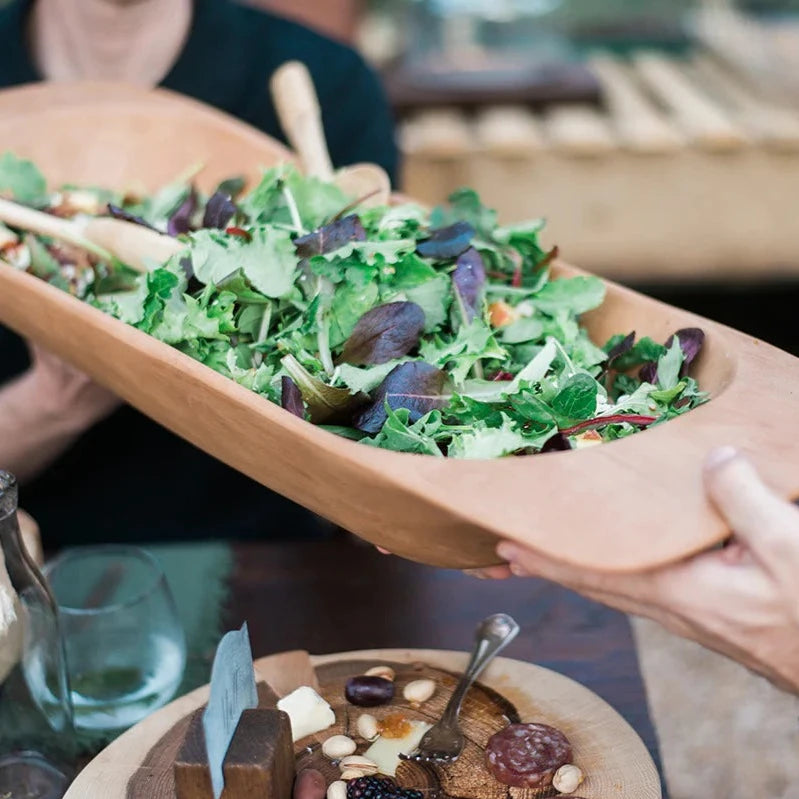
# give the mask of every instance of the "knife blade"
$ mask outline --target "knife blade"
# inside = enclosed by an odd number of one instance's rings
[[[258,704],[257,689],[248,629],[246,621],[240,630],[227,633],[221,640],[216,652],[212,669],[209,700],[202,719],[214,799],[219,799],[224,788],[224,761],[237,726],[244,710],[256,708]]]

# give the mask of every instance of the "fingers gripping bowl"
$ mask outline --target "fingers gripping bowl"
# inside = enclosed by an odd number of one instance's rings
[[[609,284],[601,307],[581,318],[594,344],[603,346],[611,336],[635,331],[662,346],[678,329],[701,328],[706,340],[690,374],[712,401],[674,420],[619,441],[581,451],[483,461],[415,455],[384,450],[349,441],[295,417],[190,357],[29,275],[6,267],[1,270],[0,320],[63,355],[156,420],[241,471],[368,539],[404,556],[437,565],[472,568],[496,562],[494,546],[498,536],[516,539],[561,559],[605,569],[638,569],[678,558],[716,542],[727,532],[702,495],[699,469],[706,448],[732,439],[749,452],[781,491],[791,495],[796,487],[784,467],[793,456],[790,391],[797,385],[797,365],[790,356],[741,335]],[[163,182],[168,165],[204,161],[208,169],[198,175],[198,186],[209,194],[223,177],[242,171],[257,183],[259,166],[284,161],[288,155],[269,139],[195,103],[156,92],[130,93],[112,99],[93,96],[69,106],[34,112],[27,104],[0,127],[0,145],[34,159],[54,183],[101,184],[123,189],[138,180],[151,190]],[[33,116],[50,131],[57,128],[46,116],[67,114],[84,125],[79,136],[70,127],[54,152],[29,135]],[[180,146],[162,136],[164,125],[182,123]],[[584,277],[579,271],[558,263],[551,268],[553,277]],[[131,163],[122,169],[116,156],[123,145],[131,148]],[[131,117],[148,120],[130,133]]]

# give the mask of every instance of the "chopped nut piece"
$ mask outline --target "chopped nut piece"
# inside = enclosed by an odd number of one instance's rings
[[[369,669],[365,672],[365,676],[369,676],[380,677],[390,681],[394,681],[396,676],[395,671],[391,668],[387,666],[378,666]]]
[[[564,794],[571,793],[577,789],[584,780],[583,772],[576,766],[572,764],[567,764],[562,766],[555,772],[552,782],[553,787],[559,792]]]
[[[366,740],[371,742],[377,738],[379,734],[379,728],[378,723],[375,717],[369,714],[363,714],[358,718],[357,725],[357,730],[360,736]]]
[[[348,737],[343,735],[334,735],[324,741],[322,747],[322,751],[325,756],[333,760],[338,760],[353,754],[357,748],[355,741]]]
[[[403,692],[404,698],[412,704],[419,705],[430,699],[436,691],[436,682],[430,679],[421,679],[410,682],[405,688]]]

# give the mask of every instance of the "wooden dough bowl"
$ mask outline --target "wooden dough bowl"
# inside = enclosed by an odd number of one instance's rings
[[[0,321],[65,358],[153,419],[239,471],[377,545],[410,559],[441,567],[468,568],[496,564],[495,545],[499,538],[515,539],[564,562],[607,571],[636,571],[678,560],[722,541],[729,532],[704,495],[701,477],[703,458],[713,446],[731,443],[748,453],[774,488],[787,498],[799,495],[799,360],[764,343],[610,283],[604,307],[584,317],[595,342],[633,330],[661,341],[678,328],[698,325],[707,332],[707,344],[694,372],[702,387],[712,393],[713,401],[679,419],[621,441],[581,451],[490,461],[460,461],[396,453],[360,445],[312,426],[168,346],[116,320],[25,273],[0,266]],[[259,168],[290,158],[289,152],[270,138],[216,111],[168,92],[90,85],[85,87],[37,86],[0,92],[0,148],[32,158],[56,186],[64,181],[124,188],[135,182],[154,189],[193,163],[207,164],[198,181],[206,188],[235,173],[256,178]],[[560,263],[555,271],[564,277],[584,273]]]
[[[424,769],[412,763],[401,764],[396,777],[403,786],[421,788],[428,797],[471,799],[542,799],[555,793],[506,788],[495,781],[484,766],[484,746],[489,737],[508,723],[502,714],[516,712],[521,720],[547,723],[563,731],[573,746],[573,759],[587,777],[576,793],[587,799],[661,799],[661,789],[656,769],[646,747],[634,731],[610,706],[586,688],[554,672],[519,661],[499,659],[488,668],[483,679],[468,695],[462,714],[462,725],[468,742],[458,763],[445,769]],[[464,653],[410,650],[384,650],[311,657],[302,652],[284,653],[256,661],[261,706],[274,706],[277,699],[300,685],[314,685],[336,710],[337,724],[329,730],[295,744],[298,766],[318,768],[330,783],[339,772],[320,752],[320,743],[329,735],[348,731],[359,743],[359,754],[366,748],[352,729],[361,711],[343,700],[344,681],[373,665],[393,664],[397,671],[397,697],[391,707],[399,706],[403,714],[433,723],[439,716],[468,658]],[[193,714],[207,701],[207,688],[202,688],[176,701],[137,725],[108,747],[80,775],[64,799],[174,799],[173,763]],[[402,685],[420,676],[433,676],[440,688],[435,696],[418,710],[412,710],[401,698]],[[386,710],[377,708],[367,711],[379,717]]]

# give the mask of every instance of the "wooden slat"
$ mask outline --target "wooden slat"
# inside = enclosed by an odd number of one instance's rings
[[[706,55],[696,56],[691,65],[693,74],[701,82],[725,101],[733,109],[732,114],[752,138],[772,149],[794,151],[799,150],[799,113],[779,104],[763,100],[712,58]]]
[[[498,157],[526,157],[532,155],[543,147],[542,136],[539,125],[534,114],[526,108],[519,106],[497,106],[484,109],[478,116],[475,125],[475,135],[478,144],[486,154]]]
[[[745,132],[731,120],[725,110],[695,87],[676,63],[658,54],[645,52],[634,56],[634,62],[637,73],[647,86],[669,110],[675,123],[689,139],[698,146],[711,151],[731,151],[741,149],[749,143]]]
[[[457,159],[471,154],[475,148],[474,134],[464,114],[453,110],[442,109],[422,112],[407,122],[401,130],[401,144],[404,152],[420,156],[442,159]]]
[[[794,73],[799,69],[796,53],[799,43],[782,22],[780,28],[789,32],[787,36],[768,29],[756,18],[743,14],[727,2],[711,2],[705,1],[705,7],[696,14],[693,27],[695,35],[704,48],[716,56],[726,65],[755,86],[762,95],[778,100],[784,100],[791,95],[791,85],[796,91],[796,82],[791,73],[791,60],[795,64]],[[787,38],[789,43],[785,50],[778,45]]]
[[[580,157],[600,157],[617,150],[617,142],[606,117],[594,108],[585,106],[558,106],[546,113],[544,123],[547,139],[552,148],[563,154]]]
[[[618,136],[624,146],[635,152],[644,153],[664,153],[678,150],[684,140],[678,131],[653,104],[633,79],[629,69],[611,55],[595,55],[590,60],[590,66],[598,77],[602,86],[606,104]]]

